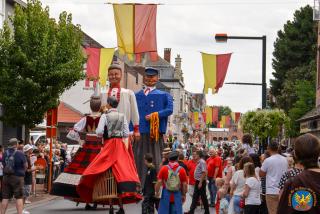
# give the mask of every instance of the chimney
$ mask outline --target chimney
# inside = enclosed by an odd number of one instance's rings
[[[175,59],[175,68],[177,71],[181,71],[181,61],[182,61],[179,53]]]
[[[166,60],[169,64],[171,61],[171,48],[165,48],[164,51],[164,60]]]

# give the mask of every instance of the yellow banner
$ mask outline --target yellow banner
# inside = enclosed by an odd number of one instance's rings
[[[194,112],[194,123],[197,124],[198,124],[199,120],[199,113],[198,112]]]
[[[134,5],[118,4],[113,4],[113,6],[115,21],[117,36],[117,40],[120,54],[130,53],[134,53]]]
[[[216,55],[203,53],[202,54],[203,69],[204,75],[204,93],[208,94],[208,89],[210,88],[212,89],[212,93],[215,93],[215,87],[217,83],[216,74],[217,71],[216,66]]]
[[[226,124],[226,116],[221,116],[221,124],[224,128]]]
[[[114,48],[102,48],[100,51],[100,57],[99,74],[99,82],[102,87],[106,86],[106,84],[108,73],[108,68],[110,65],[112,61],[114,53]]]
[[[214,121],[212,121],[212,108],[211,107],[206,107],[205,109],[206,117],[206,121],[207,125],[209,122],[210,124]]]

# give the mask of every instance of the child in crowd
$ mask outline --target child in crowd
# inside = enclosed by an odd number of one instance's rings
[[[219,214],[220,206],[221,199],[220,190],[223,191],[225,191],[226,193],[224,186],[225,180],[222,178],[216,178],[215,183],[216,181],[216,186],[218,191],[217,192],[215,206],[216,210],[216,214]],[[225,195],[224,196],[225,198]]]
[[[223,187],[219,189],[218,193],[220,201],[219,210],[219,212],[215,214],[228,214],[228,210],[229,204],[227,197],[226,199],[227,194],[227,190]]]
[[[147,171],[144,184],[143,191],[144,200],[142,204],[142,214],[153,214],[154,212],[155,198],[155,185],[157,181],[157,175],[155,167],[153,164],[153,158],[151,154],[149,153],[147,153],[144,158],[145,160],[145,164],[147,167]]]
[[[260,194],[261,189],[260,191],[261,184],[255,173],[255,167],[253,163],[249,162],[244,165],[244,176],[246,180],[244,189],[243,196],[245,199],[245,203],[244,214],[254,214],[259,213],[259,208],[261,203]]]

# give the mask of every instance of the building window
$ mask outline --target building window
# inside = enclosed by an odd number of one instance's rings
[[[180,101],[180,112],[183,112],[183,98],[181,98]]]

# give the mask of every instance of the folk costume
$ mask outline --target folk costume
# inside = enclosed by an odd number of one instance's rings
[[[100,136],[104,133],[104,145],[101,151],[85,170],[78,186],[77,185],[77,190],[81,198],[88,202],[92,201],[107,204],[115,204],[120,203],[119,198],[123,204],[134,203],[142,199],[142,196],[137,191],[137,187],[140,183],[133,159],[125,145],[125,142],[129,135],[129,130],[126,118],[125,118],[124,114],[120,113],[114,108],[107,110],[107,113],[102,115],[96,132]]]
[[[74,156],[71,162],[58,177],[54,182],[52,189],[51,194],[65,197],[72,200],[79,202],[84,202],[79,196],[76,190],[78,184],[83,173],[88,166],[94,159],[99,152],[102,146],[102,138],[97,136],[95,132],[100,120],[100,113],[94,112],[92,114],[82,118],[79,122],[74,125],[74,130],[78,132],[86,132],[85,143],[78,150]],[[101,103],[100,97],[91,98],[90,104],[91,108],[96,110],[100,109]]]
[[[143,158],[146,153],[150,153],[153,155],[155,167],[158,172],[162,158],[161,154],[162,154],[164,148],[164,144],[163,135],[166,133],[168,118],[173,112],[173,100],[172,96],[168,93],[157,89],[152,85],[147,86],[144,90],[141,90],[135,94],[138,106],[140,122],[139,123],[139,129],[141,136],[139,141],[134,142],[133,147],[136,165],[141,183],[144,183],[144,179],[146,174],[146,169],[144,165],[144,158]],[[144,75],[158,75],[158,70],[151,68],[147,68]],[[146,118],[147,114],[151,116],[149,122]]]
[[[106,101],[109,96],[114,96],[112,97],[118,98],[117,99],[119,103],[117,108],[118,112],[123,113],[126,117],[127,123],[131,124],[132,130],[130,131],[138,132],[139,130],[139,114],[135,95],[133,91],[129,89],[122,88],[120,87],[120,83],[119,83],[115,85],[111,85],[107,93],[103,94],[102,95],[102,103],[103,107],[107,102]]]

